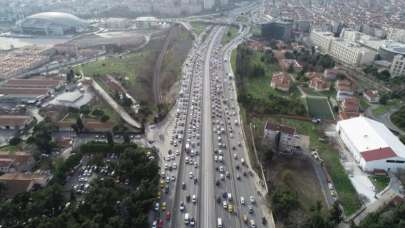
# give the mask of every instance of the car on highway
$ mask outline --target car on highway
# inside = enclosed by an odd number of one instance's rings
[[[228,205],[227,201],[224,200],[223,203],[223,208],[226,209],[227,209]]]
[[[161,209],[163,211],[167,210],[166,209],[166,205],[167,207],[166,202],[162,202]]]
[[[233,213],[233,205],[232,204],[228,204],[228,211],[229,213]]]
[[[240,203],[241,205],[245,205],[245,200],[243,196],[241,197],[240,198]]]
[[[152,228],[157,228],[158,221],[156,220],[154,220],[152,224]]]
[[[252,214],[253,214],[254,210],[253,212],[253,207],[249,205],[248,208],[249,213]]]
[[[197,201],[196,195],[193,195],[192,198],[192,202],[195,204]]]
[[[159,211],[160,207],[160,205],[157,201],[155,204],[154,210],[155,208],[155,211]]]
[[[171,216],[171,214],[168,210],[165,215],[166,220],[170,220]]]
[[[180,204],[180,209],[179,207],[180,211],[184,211],[185,210],[185,206],[183,201],[181,201]]]
[[[223,226],[222,219],[219,217],[218,216],[217,223],[217,228],[223,228]]]
[[[186,185],[185,182],[182,182],[182,189],[185,190],[186,189]]]
[[[196,222],[195,218],[193,216],[190,220],[190,226],[195,226]]]
[[[255,204],[256,202],[254,197],[252,196],[249,197],[251,204]]]

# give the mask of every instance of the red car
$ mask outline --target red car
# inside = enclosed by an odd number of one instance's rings
[[[171,216],[171,214],[168,210],[166,213],[166,220],[170,220]]]
[[[164,224],[164,221],[162,220],[160,220],[158,226],[158,228],[163,228]]]

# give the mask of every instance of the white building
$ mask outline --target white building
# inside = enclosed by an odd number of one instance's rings
[[[321,52],[328,53],[332,42],[334,40],[333,33],[329,32],[324,32],[312,30],[310,34],[310,38],[313,44],[319,48]]]
[[[405,74],[405,57],[401,55],[396,55],[394,58],[390,68],[390,72],[391,76],[395,77],[396,76],[400,76]]]
[[[396,171],[400,168],[405,168],[405,146],[384,124],[362,116],[361,116],[337,122],[336,130],[341,140],[352,154],[355,160],[363,171],[372,172],[375,170]]]
[[[313,44],[319,48],[322,52],[328,54],[333,57],[339,62],[353,66],[357,66],[367,64],[371,64],[374,60],[376,53],[377,52],[363,47],[355,42],[358,39],[356,33],[348,33],[348,32],[341,34],[347,39],[333,37],[333,34],[329,32],[321,32],[313,30],[310,35],[310,38]]]
[[[367,64],[371,64],[374,60],[376,54],[377,53],[362,47],[359,45],[353,42],[348,42],[342,39],[336,39],[331,42],[329,53],[329,55],[330,55],[339,61],[350,65],[357,66]]]

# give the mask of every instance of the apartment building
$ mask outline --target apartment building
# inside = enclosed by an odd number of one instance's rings
[[[392,77],[398,76],[405,75],[405,57],[402,55],[396,55],[394,58],[390,68],[390,72]]]
[[[313,44],[319,48],[321,52],[328,54],[333,57],[338,61],[346,65],[356,66],[373,63],[376,53],[376,52],[369,49],[365,48],[358,44],[349,40],[356,40],[356,37],[345,37],[349,39],[337,38],[333,37],[333,34],[329,32],[321,32],[313,30],[310,35],[310,38]]]

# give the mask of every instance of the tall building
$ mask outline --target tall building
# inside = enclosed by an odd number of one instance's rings
[[[215,4],[215,0],[203,0],[204,2],[203,1],[204,9],[207,10],[211,9],[213,8]]]
[[[405,75],[405,57],[402,55],[396,55],[394,58],[390,68],[390,73],[393,77]]]

